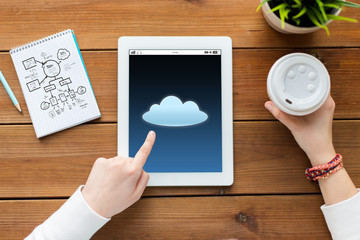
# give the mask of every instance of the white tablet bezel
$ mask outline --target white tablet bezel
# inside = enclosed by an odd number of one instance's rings
[[[227,186],[232,185],[234,177],[233,166],[233,124],[232,91],[232,41],[230,37],[120,37],[118,40],[118,155],[125,156],[129,156],[129,49],[174,49],[179,50],[184,49],[188,50],[195,49],[221,49],[221,74],[222,80],[221,84],[222,114],[222,172],[217,172],[173,173],[150,173],[150,179],[147,186]]]

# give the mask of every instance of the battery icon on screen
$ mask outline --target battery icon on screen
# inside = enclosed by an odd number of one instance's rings
[[[217,54],[219,52],[217,51],[213,51],[213,54]]]

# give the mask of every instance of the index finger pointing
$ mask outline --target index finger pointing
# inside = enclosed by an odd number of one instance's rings
[[[153,145],[155,141],[156,135],[154,131],[150,131],[148,134],[146,139],[142,146],[134,157],[136,162],[142,167],[143,167],[152,149]]]

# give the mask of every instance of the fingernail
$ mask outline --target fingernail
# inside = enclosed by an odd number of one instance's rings
[[[265,107],[270,111],[272,108],[272,104],[271,103],[267,103],[266,105],[265,103]]]
[[[156,133],[154,131],[150,131],[149,134],[149,136],[152,136]]]

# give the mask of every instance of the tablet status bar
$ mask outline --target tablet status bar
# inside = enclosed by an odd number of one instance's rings
[[[130,49],[129,52],[130,55],[221,55],[221,50],[219,49],[214,49],[186,50],[172,50],[174,49],[166,50],[163,49],[159,50],[139,49]]]

